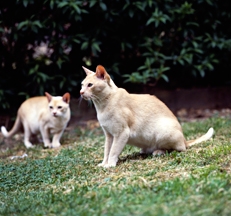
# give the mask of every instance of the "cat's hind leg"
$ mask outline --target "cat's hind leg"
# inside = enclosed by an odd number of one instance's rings
[[[34,146],[30,141],[31,134],[32,134],[30,130],[29,125],[28,126],[27,122],[23,122],[24,134],[24,144],[26,147],[27,148],[33,148]]]
[[[153,151],[153,155],[155,156],[158,155],[162,155],[166,154],[166,152],[176,151],[181,152],[186,151],[186,147],[185,143],[184,138],[181,132],[175,132],[174,137],[172,134],[171,138],[166,140],[166,142],[165,142],[160,145],[158,145],[158,149],[156,149]]]

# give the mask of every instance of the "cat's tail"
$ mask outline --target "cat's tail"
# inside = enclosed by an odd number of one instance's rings
[[[210,128],[207,133],[196,139],[192,140],[190,140],[186,141],[186,146],[189,147],[193,145],[198,144],[205,141],[209,140],[211,137],[212,139],[212,137],[214,133],[214,129],[212,128]]]
[[[1,127],[1,131],[4,137],[8,138],[11,137],[18,132],[21,126],[21,121],[18,115],[16,119],[16,120],[12,129],[8,132],[6,128],[3,126]]]

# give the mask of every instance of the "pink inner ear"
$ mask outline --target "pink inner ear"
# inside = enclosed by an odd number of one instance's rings
[[[71,102],[70,101],[70,94],[69,93],[65,93],[63,96],[63,101],[67,103]]]
[[[105,77],[106,71],[104,67],[100,65],[98,65],[96,69],[96,74],[97,78],[101,79],[105,79]]]
[[[47,97],[49,103],[52,99],[52,97],[49,93],[45,92],[46,97]]]

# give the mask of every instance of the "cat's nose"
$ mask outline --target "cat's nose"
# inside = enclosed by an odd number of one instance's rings
[[[84,93],[84,91],[81,90],[80,93],[82,96]]]

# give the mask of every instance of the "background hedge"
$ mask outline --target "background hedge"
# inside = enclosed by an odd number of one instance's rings
[[[127,0],[115,0],[111,1],[101,0],[82,1],[70,0],[9,0],[0,2],[0,84],[0,111],[17,108],[26,97],[37,95],[43,95],[45,90],[56,96],[68,91],[75,97],[79,97],[80,83],[85,76],[81,66],[86,66],[93,70],[99,64],[103,64],[119,85],[135,83],[136,85],[132,85],[134,91],[138,83],[149,85],[157,85],[166,87],[183,87],[229,85],[231,80],[230,70],[231,66],[231,30],[230,26],[231,16],[231,9],[229,0],[218,1],[206,0],[183,1],[175,0],[158,0],[154,1],[148,0],[137,1]]]

